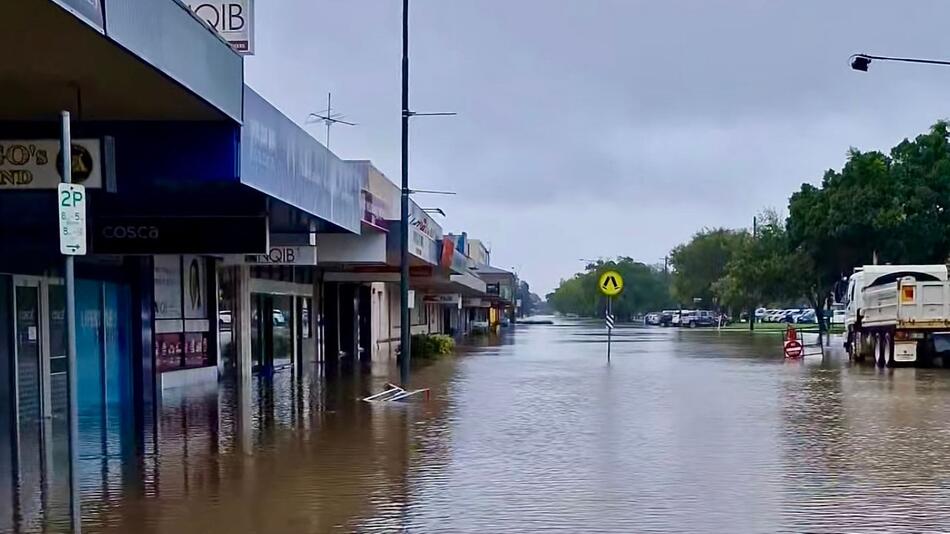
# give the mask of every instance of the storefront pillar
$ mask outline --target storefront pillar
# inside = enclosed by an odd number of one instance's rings
[[[314,354],[316,362],[324,362],[325,356],[323,343],[324,339],[323,318],[323,288],[322,273],[315,273],[312,290],[312,298],[310,322],[313,334],[310,342],[314,344]]]
[[[250,265],[236,265],[235,290],[235,308],[232,320],[234,335],[236,367],[238,377],[250,377],[252,373],[252,330],[251,326],[252,314],[250,279]]]

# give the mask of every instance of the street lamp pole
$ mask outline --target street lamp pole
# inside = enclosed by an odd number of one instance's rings
[[[409,107],[409,59],[408,55],[409,37],[409,0],[403,0],[403,43],[402,66],[402,127],[401,143],[402,159],[400,242],[400,300],[401,304],[400,317],[400,346],[401,354],[400,377],[403,387],[408,387],[410,369],[411,347],[411,330],[409,306],[409,223],[410,193],[408,171],[408,147],[409,121],[411,114]]]
[[[409,225],[410,195],[414,193],[425,193],[455,195],[450,191],[412,190],[409,186],[408,165],[409,119],[413,117],[426,116],[455,116],[456,112],[429,112],[423,113],[411,111],[409,105],[409,0],[403,0],[403,44],[402,67],[402,168],[400,234],[400,299],[401,303],[400,348],[401,354],[400,377],[403,387],[408,386],[410,371],[411,345],[411,328],[409,308]]]

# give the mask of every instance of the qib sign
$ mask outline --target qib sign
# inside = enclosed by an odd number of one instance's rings
[[[188,0],[187,4],[197,15],[217,30],[222,37],[238,52],[243,55],[254,55],[253,14],[253,0],[206,1]]]

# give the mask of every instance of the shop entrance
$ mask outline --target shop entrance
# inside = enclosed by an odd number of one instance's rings
[[[50,412],[49,392],[50,388],[49,373],[42,368],[47,360],[48,344],[41,341],[41,333],[43,314],[42,301],[44,294],[49,291],[49,286],[38,278],[16,277],[13,284],[14,353],[13,380],[14,425],[12,445],[13,475],[19,487],[18,498],[19,512],[27,524],[40,520],[39,514],[47,497],[43,482],[51,479],[51,419],[45,416]]]
[[[51,487],[56,479],[65,479],[69,464],[61,460],[54,462],[54,453],[66,440],[67,391],[66,364],[65,293],[61,280],[27,276],[0,276],[0,322],[4,323],[11,343],[0,343],[0,364],[6,371],[0,382],[0,396],[9,407],[0,426],[0,463],[4,463],[2,475],[4,491],[11,490],[13,506],[12,517],[0,517],[0,528],[16,517],[20,526],[38,525],[54,491]]]
[[[311,314],[312,316],[312,298],[303,296],[265,293],[251,293],[251,340],[253,369],[257,372],[277,371],[293,367],[297,362],[313,360]]]
[[[15,521],[18,527],[29,530],[43,520],[52,508],[50,504],[68,499],[68,394],[65,290],[60,279],[12,275],[0,275],[0,403],[8,407],[0,418],[0,495],[9,492],[13,505],[12,516],[0,512],[0,531]],[[76,287],[78,412],[80,420],[80,457],[111,456],[131,425],[130,293],[127,286],[115,283],[79,280]]]

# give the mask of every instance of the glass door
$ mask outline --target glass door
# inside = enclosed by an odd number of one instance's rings
[[[266,353],[266,332],[265,316],[268,314],[265,308],[264,295],[257,293],[252,293],[250,298],[251,304],[251,345],[252,369],[256,372],[262,370],[267,362]]]
[[[14,457],[19,485],[18,500],[18,511],[26,527],[39,520],[45,498],[44,473],[48,463],[45,452],[48,444],[44,415],[47,405],[44,401],[43,368],[41,334],[41,297],[39,281],[25,278],[17,278],[14,282],[14,311],[16,408],[15,413],[16,451]]]
[[[272,364],[275,369],[290,367],[293,361],[294,351],[294,325],[295,319],[293,302],[295,297],[287,295],[267,295],[271,303],[272,337],[270,341],[272,354]]]

